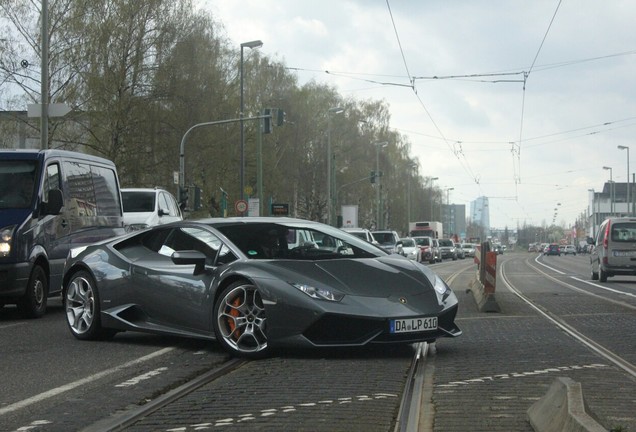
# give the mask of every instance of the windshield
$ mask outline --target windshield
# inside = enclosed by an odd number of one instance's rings
[[[216,228],[241,250],[249,259],[286,259],[309,260],[348,258],[369,258],[387,255],[384,251],[366,241],[339,229],[324,225],[310,223],[305,225],[298,223],[240,223],[216,226]]]
[[[383,244],[393,244],[396,242],[395,238],[393,234],[389,232],[385,233],[379,232],[374,232],[373,235],[376,241]]]
[[[0,209],[21,208],[30,208],[33,200],[34,192],[36,165],[36,161],[4,160],[0,162]]]
[[[156,191],[122,191],[123,211],[128,213],[141,212],[153,212],[155,208],[155,203]]]

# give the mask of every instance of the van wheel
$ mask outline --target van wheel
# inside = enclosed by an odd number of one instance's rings
[[[28,283],[26,292],[23,297],[18,300],[18,307],[24,318],[39,318],[43,316],[46,311],[48,291],[48,283],[45,271],[41,266],[35,264]]]
[[[591,280],[594,280],[595,281],[599,279],[599,275],[598,272],[594,272],[592,269],[591,274]]]
[[[599,267],[599,281],[602,282],[606,282],[608,277],[607,271],[606,273],[602,268],[603,267]]]

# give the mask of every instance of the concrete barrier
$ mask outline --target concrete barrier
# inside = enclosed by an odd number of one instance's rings
[[[496,300],[494,292],[487,292],[484,286],[479,279],[479,273],[477,273],[474,278],[469,285],[469,289],[472,293],[477,305],[479,312],[501,312],[499,305]]]
[[[545,395],[528,409],[527,413],[531,425],[536,432],[607,432],[587,411],[580,384],[567,377],[557,377]]]

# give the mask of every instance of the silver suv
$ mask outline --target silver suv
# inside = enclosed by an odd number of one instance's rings
[[[636,218],[608,218],[600,226],[596,239],[592,240],[593,247],[590,255],[591,271],[591,279],[606,282],[608,277],[619,275],[636,275]]]

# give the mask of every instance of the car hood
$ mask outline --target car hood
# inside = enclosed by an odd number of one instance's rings
[[[32,211],[33,210],[27,209],[0,209],[0,229],[10,226],[15,225],[21,225],[27,218]]]
[[[435,296],[433,287],[429,279],[423,271],[423,266],[405,258],[380,257],[360,259],[340,259],[320,261],[270,261],[267,265],[271,276],[292,283],[303,283],[319,286],[326,285],[345,294],[350,295],[386,298],[398,295],[413,295],[428,293]]]

